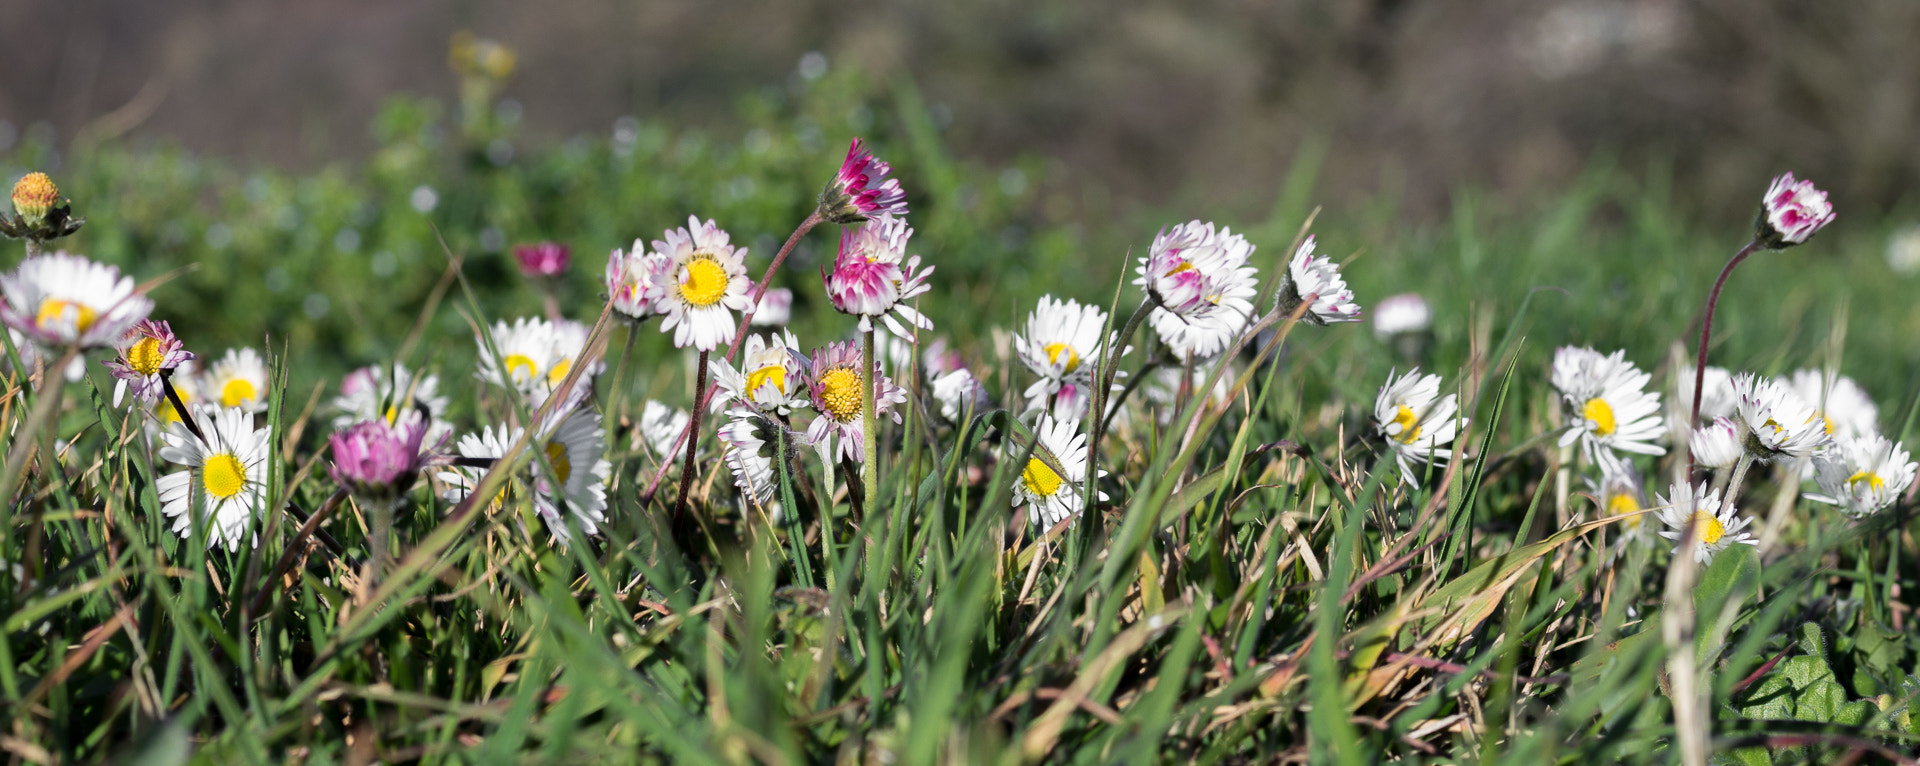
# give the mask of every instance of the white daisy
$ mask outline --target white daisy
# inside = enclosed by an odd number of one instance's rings
[[[524,429],[504,426],[497,427],[484,427],[480,433],[463,435],[454,447],[458,457],[479,460],[497,460],[505,456],[508,450],[524,433]],[[487,471],[485,467],[465,466],[453,466],[437,474],[437,478],[446,486],[441,497],[449,503],[457,503],[465,499],[478,485],[480,479]],[[500,496],[495,500],[504,499],[507,488],[503,487]]]
[[[1105,331],[1108,348],[1124,356],[1131,348],[1119,348],[1118,332],[1107,331],[1108,318],[1105,311],[1094,305],[1082,305],[1072,300],[1063,301],[1043,295],[1028,320],[1024,332],[1013,337],[1013,348],[1022,361],[1039,379],[1024,391],[1030,412],[1047,407],[1047,402],[1068,387],[1074,388],[1073,397],[1078,407],[1059,408],[1066,412],[1082,412],[1096,372],[1101,366],[1102,335]]]
[[[737,370],[724,359],[711,359],[713,378],[720,391],[712,400],[711,411],[719,412],[736,402],[743,402],[761,411],[789,415],[794,407],[805,406],[805,399],[799,395],[799,371],[807,362],[797,349],[797,342],[791,332],[783,330],[770,336],[750,335],[745,342],[741,369]]]
[[[614,310],[627,319],[638,321],[654,315],[653,306],[659,295],[659,288],[664,281],[670,265],[664,257],[648,253],[645,241],[635,240],[629,252],[615,248],[611,253],[605,272],[604,283]]]
[[[1734,415],[1738,399],[1732,387],[1732,374],[1724,368],[1709,365],[1705,372],[1699,417],[1702,422],[1718,417]],[[1690,364],[1680,368],[1676,381],[1676,392],[1678,404],[1690,412],[1692,407],[1696,368]]]
[[[1011,499],[1013,507],[1027,506],[1030,522],[1045,530],[1079,514],[1084,510],[1080,479],[1086,475],[1088,452],[1082,424],[1074,420],[1057,420],[1050,416],[1042,416],[1034,431],[1038,445],[1014,486]],[[1042,459],[1043,455],[1051,456],[1063,474]],[[1103,502],[1108,498],[1104,492],[1098,492],[1098,499]],[[1103,469],[1098,475],[1106,476]]]
[[[251,348],[230,349],[220,360],[213,363],[202,381],[202,389],[209,400],[225,408],[239,408],[251,413],[259,413],[267,410],[269,387],[267,367],[259,352]]]
[[[844,458],[856,464],[863,464],[865,451],[862,412],[863,387],[865,383],[861,353],[852,341],[831,343],[812,355],[805,380],[813,409],[819,413],[807,430],[807,440],[824,458],[830,460]],[[896,423],[903,422],[898,407],[906,402],[906,392],[883,374],[875,379],[875,418],[889,417]],[[865,368],[877,375],[878,364]]]
[[[1788,384],[1802,400],[1815,407],[1823,421],[1824,431],[1835,439],[1855,439],[1879,433],[1877,405],[1853,379],[1843,375],[1832,376],[1831,381],[1823,370],[1802,369],[1793,373]]]
[[[1689,441],[1690,450],[1696,465],[1717,469],[1728,468],[1734,466],[1744,451],[1740,426],[1729,417],[1722,416],[1715,418],[1694,431]]]
[[[1758,460],[1769,461],[1781,458],[1806,458],[1831,441],[1819,412],[1779,380],[1760,378],[1750,373],[1740,373],[1732,378],[1736,399],[1736,420],[1743,428],[1742,441],[1748,452]]]
[[[1894,443],[1876,433],[1841,440],[1831,449],[1814,459],[1819,493],[1808,493],[1809,499],[1838,506],[1846,515],[1858,518],[1872,514],[1892,504],[1911,484],[1920,465],[1909,460],[1909,454],[1902,444]]]
[[[968,369],[960,368],[936,377],[931,381],[932,395],[939,405],[941,415],[950,422],[958,424],[965,413],[970,409],[975,412],[984,412],[991,403],[985,388]]]
[[[1325,325],[1332,323],[1361,321],[1361,310],[1340,274],[1338,266],[1327,255],[1314,255],[1315,239],[1310,234],[1296,252],[1289,264],[1286,280],[1276,297],[1276,308],[1288,316],[1304,301],[1312,302],[1302,319],[1312,324]]]
[[[1644,492],[1638,472],[1631,464],[1621,462],[1609,467],[1597,483],[1589,478],[1588,483],[1600,505],[1599,514],[1602,518],[1638,512],[1645,507]],[[1651,544],[1654,538],[1653,524],[1647,523],[1649,514],[1640,514],[1623,520],[1618,524],[1619,534],[1609,560],[1616,560],[1634,545]]]
[[[645,401],[634,447],[645,446],[657,459],[670,460],[676,452],[676,443],[690,421],[690,413],[650,399]]]
[[[554,322],[539,318],[520,318],[511,325],[497,321],[491,330],[492,350],[484,339],[479,339],[479,363],[476,375],[481,380],[522,394],[531,407],[539,407],[566,378],[583,352],[590,330],[583,324],[569,320]],[[559,411],[569,410],[590,395],[594,376],[605,370],[603,359],[584,372],[570,393],[569,400]]]
[[[1431,325],[1432,311],[1427,302],[1417,293],[1405,293],[1382,299],[1375,307],[1372,314],[1373,331],[1376,338],[1384,341],[1400,334],[1426,331]]]
[[[154,484],[165,515],[176,518],[172,529],[184,538],[191,539],[196,524],[203,524],[209,547],[223,542],[230,552],[238,549],[264,499],[270,436],[269,429],[254,429],[254,415],[237,408],[210,408],[197,413],[208,441],[205,445],[177,422],[162,434],[163,445],[158,456],[188,469],[159,478]]]
[[[1255,247],[1225,227],[1216,231],[1214,225],[1196,220],[1161,232],[1156,238],[1148,255],[1141,259],[1134,284],[1143,287],[1158,304],[1148,317],[1155,331],[1177,358],[1213,356],[1226,348],[1252,321],[1252,298],[1256,292],[1256,270],[1247,263]]]
[[[1604,356],[1589,348],[1569,347],[1556,350],[1552,373],[1552,383],[1561,394],[1570,422],[1569,430],[1559,440],[1563,448],[1579,441],[1589,460],[1603,466],[1616,460],[1615,451],[1652,455],[1665,455],[1665,448],[1651,443],[1663,434],[1664,420],[1660,413],[1659,394],[1644,390],[1651,377],[1624,359],[1624,350]]]
[[[395,363],[391,371],[384,365],[374,365],[356,369],[341,380],[340,393],[330,404],[336,413],[331,423],[338,429],[358,422],[380,418],[394,424],[402,409],[425,408],[431,420],[426,444],[438,444],[435,434],[450,425],[441,420],[449,403],[448,398],[438,394],[439,379],[433,374],[417,375],[402,364]]]
[[[1703,482],[1696,488],[1684,483],[1673,485],[1668,496],[1656,499],[1663,507],[1659,512],[1660,519],[1667,528],[1658,534],[1668,539],[1679,541],[1685,537],[1689,523],[1694,526],[1693,544],[1690,549],[1695,560],[1702,566],[1710,564],[1713,556],[1735,544],[1758,545],[1758,540],[1744,530],[1750,522],[1748,518],[1736,516],[1737,511],[1731,503],[1724,503],[1718,493],[1709,490],[1707,483]],[[1677,546],[1671,552],[1677,556],[1682,555],[1683,549]]]
[[[81,255],[59,252],[28,257],[10,274],[0,275],[0,291],[5,297],[0,303],[0,320],[50,348],[77,344],[83,348],[100,348],[116,344],[134,325],[150,313],[154,305],[148,297],[135,293],[135,281],[110,265],[97,263]]]
[[[778,444],[772,429],[784,427],[775,420],[745,408],[737,408],[730,413],[730,420],[719,429],[719,439],[723,446],[724,459],[733,476],[735,484],[754,507],[767,511],[772,504],[778,488],[774,465]]]
[[[710,220],[704,223],[690,215],[688,227],[666,230],[663,240],[653,241],[654,256],[664,258],[671,269],[666,278],[655,285],[657,295],[652,311],[665,317],[660,328],[662,332],[672,331],[675,347],[691,347],[707,353],[734,340],[736,328],[732,312],[745,309],[748,304],[747,292],[750,285],[743,262],[748,249],[731,246],[729,235]]]
[[[604,456],[604,433],[600,413],[590,408],[581,408],[567,415],[541,445],[545,459],[544,464],[536,457],[535,506],[559,543],[564,544],[570,542],[570,535],[561,515],[563,511],[571,514],[573,522],[586,534],[596,534],[600,523],[605,522],[606,488],[612,465]]]
[[[1465,419],[1456,420],[1457,410],[1456,395],[1439,396],[1440,375],[1420,375],[1417,367],[1398,377],[1390,373],[1387,383],[1380,390],[1375,407],[1376,427],[1394,451],[1403,482],[1416,485],[1421,477],[1414,471],[1413,464],[1452,459],[1452,451],[1443,447],[1452,442]]]

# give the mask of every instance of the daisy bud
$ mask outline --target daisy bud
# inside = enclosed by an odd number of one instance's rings
[[[890,166],[863,150],[859,138],[852,141],[847,155],[839,171],[820,193],[817,214],[824,220],[843,225],[864,222],[884,215],[905,216],[909,211],[898,179],[881,180],[890,172]]]
[[[1755,225],[1757,239],[1767,248],[1777,250],[1803,243],[1815,233],[1834,220],[1835,214],[1826,192],[1817,189],[1809,180],[1796,180],[1790,171],[1774,179],[1763,200],[1763,205]]]
[[[913,328],[932,330],[933,323],[906,302],[929,291],[927,279],[935,268],[920,269],[920,255],[906,255],[907,242],[914,232],[904,221],[889,214],[883,215],[855,229],[844,231],[832,273],[826,277],[826,288],[833,306],[839,312],[860,316],[859,329],[864,332],[873,330],[872,319],[879,316],[893,334],[905,339],[913,338]]]
[[[1276,309],[1290,316],[1303,302],[1311,302],[1302,317],[1304,321],[1322,326],[1332,323],[1361,321],[1360,308],[1353,300],[1354,296],[1340,275],[1338,266],[1326,255],[1316,255],[1314,236],[1308,236],[1296,253],[1289,265],[1287,277],[1276,298]]]
[[[570,250],[564,245],[553,242],[539,242],[541,243],[518,245],[513,250],[513,254],[518,262],[523,275],[529,279],[560,276],[566,271],[570,260]]]
[[[1731,467],[1736,463],[1743,450],[1738,425],[1728,417],[1719,417],[1695,430],[1689,441],[1691,453],[1696,464],[1706,467],[1720,469]]]
[[[48,175],[42,172],[32,172],[21,178],[15,185],[12,192],[12,202],[14,209],[20,220],[30,226],[39,226],[59,202],[59,193],[57,187]]]
[[[426,420],[415,413],[409,413],[391,424],[384,419],[362,421],[332,435],[330,445],[333,465],[330,472],[334,480],[365,501],[374,502],[391,502],[410,490],[418,473],[425,462],[422,446],[428,430]]]

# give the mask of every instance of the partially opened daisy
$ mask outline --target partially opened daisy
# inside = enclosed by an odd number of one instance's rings
[[[1059,300],[1047,295],[1041,297],[1036,308],[1029,317],[1023,332],[1013,337],[1013,349],[1021,360],[1039,379],[1024,391],[1031,412],[1046,407],[1051,399],[1062,394],[1063,389],[1072,388],[1070,395],[1083,407],[1097,370],[1101,367],[1102,338],[1105,331],[1109,353],[1123,354],[1132,349],[1118,349],[1118,333],[1106,330],[1108,319],[1105,311],[1094,305],[1082,305],[1072,300]]]
[[[1685,483],[1672,485],[1668,496],[1657,499],[1662,506],[1659,516],[1666,528],[1658,534],[1671,540],[1686,541],[1688,525],[1694,526],[1690,545],[1675,547],[1671,552],[1676,556],[1690,554],[1701,565],[1708,565],[1715,555],[1736,544],[1758,545],[1758,540],[1744,530],[1751,520],[1737,516],[1737,511],[1731,503],[1724,503],[1718,492],[1710,491],[1703,481],[1697,488]]]
[[[1622,462],[1606,467],[1598,483],[1589,479],[1589,485],[1600,505],[1599,516],[1604,518],[1636,513],[1645,507],[1645,497],[1638,471],[1631,464]],[[1637,514],[1624,519],[1618,524],[1619,535],[1609,560],[1616,560],[1634,546],[1648,544],[1654,540],[1654,524],[1647,523],[1649,514]]]
[[[1562,398],[1569,422],[1569,428],[1559,441],[1564,448],[1578,441],[1589,460],[1603,466],[1616,460],[1615,451],[1651,455],[1665,455],[1665,448],[1652,443],[1664,434],[1664,419],[1660,414],[1659,394],[1645,390],[1651,376],[1624,359],[1624,350],[1603,356],[1592,349],[1567,346],[1556,350],[1551,379]]]
[[[1798,180],[1789,172],[1774,179],[1763,199],[1763,205],[1755,224],[1756,239],[1770,249],[1781,249],[1803,243],[1815,233],[1834,220],[1835,214],[1826,192],[1816,188],[1810,180]]]
[[[662,256],[649,253],[643,240],[635,240],[630,250],[613,249],[605,270],[604,283],[615,311],[627,320],[639,321],[655,315],[654,304],[659,296],[659,287],[666,284],[672,263]]]
[[[449,400],[438,392],[439,379],[433,374],[417,375],[403,364],[396,363],[390,368],[386,365],[374,365],[356,369],[343,378],[339,395],[330,403],[335,413],[332,423],[337,428],[343,428],[358,422],[378,419],[394,424],[403,413],[424,411],[430,420],[426,440],[427,445],[439,445],[452,431],[452,425],[443,419]]]
[[[208,547],[223,543],[229,551],[237,550],[264,501],[270,436],[268,428],[255,429],[253,414],[235,407],[205,410],[201,421],[208,442],[203,443],[177,423],[164,432],[159,457],[187,468],[165,476],[154,482],[164,515],[174,518],[173,530],[183,538],[191,539],[196,526],[204,528]]]
[[[666,230],[663,240],[653,241],[654,255],[665,260],[665,278],[656,284],[653,311],[665,317],[661,326],[661,332],[672,332],[675,346],[709,352],[734,340],[736,327],[732,312],[745,309],[749,304],[747,292],[750,286],[744,264],[747,248],[731,246],[730,236],[711,220],[704,222],[690,215],[688,227]]]
[[[862,372],[861,352],[853,341],[831,343],[811,356],[806,383],[812,406],[819,414],[808,427],[807,438],[825,459],[831,460],[843,457],[857,464],[864,462],[865,448],[861,417],[864,379]],[[890,416],[896,424],[903,421],[895,406],[906,402],[906,392],[878,372],[878,364],[865,368],[875,376],[875,417]]]
[[[1416,368],[1399,377],[1391,373],[1376,400],[1375,411],[1376,427],[1394,452],[1402,482],[1416,485],[1421,478],[1414,468],[1415,463],[1428,463],[1438,460],[1451,460],[1452,452],[1444,447],[1452,442],[1465,419],[1457,419],[1456,394],[1439,395],[1441,376],[1433,374],[1423,375]]]
[[[335,432],[329,440],[329,449],[332,462],[331,477],[363,502],[391,505],[407,494],[427,459],[426,440],[430,425],[426,417],[416,411],[409,411],[390,421],[382,416],[362,421]]]
[[[1080,422],[1073,420],[1059,420],[1043,415],[1033,431],[1038,443],[1013,488],[1012,504],[1015,508],[1026,505],[1030,522],[1044,530],[1081,514],[1084,506],[1081,479],[1086,475],[1088,454],[1084,429]],[[1097,492],[1098,500],[1108,499],[1104,492]],[[1046,459],[1049,455],[1054,460],[1051,466]],[[1106,476],[1103,469],[1098,475]]]
[[[831,273],[826,276],[826,288],[833,307],[840,312],[860,317],[859,327],[862,332],[872,331],[874,318],[879,318],[894,335],[908,339],[913,337],[915,328],[931,331],[933,323],[907,302],[931,290],[926,281],[935,267],[920,268],[921,256],[906,254],[907,244],[913,232],[904,219],[885,214],[852,230],[843,231],[840,247]]]
[[[1162,231],[1154,240],[1149,254],[1140,260],[1135,284],[1144,288],[1157,306],[1148,317],[1153,329],[1176,357],[1208,357],[1223,351],[1251,323],[1257,271],[1247,264],[1255,246],[1229,230],[1196,220]]]
[[[750,335],[745,342],[741,368],[737,370],[724,359],[712,360],[714,379],[720,390],[712,401],[711,410],[718,412],[737,402],[745,404],[757,410],[786,416],[797,406],[805,406],[806,402],[799,394],[800,372],[807,360],[797,351],[797,342],[790,331],[781,331],[770,336]]]
[[[1325,325],[1332,323],[1361,321],[1361,310],[1340,274],[1338,266],[1328,255],[1314,255],[1315,239],[1309,234],[1290,262],[1286,278],[1276,297],[1276,309],[1289,316],[1303,303],[1310,304],[1301,319],[1312,324]]]
[[[135,292],[135,281],[110,265],[98,263],[80,255],[59,252],[25,258],[14,272],[0,276],[0,291],[5,297],[0,303],[0,320],[50,349],[76,345],[83,349],[108,347],[120,341],[132,327],[150,313],[154,305],[148,297]]]
[[[140,402],[151,405],[165,397],[162,375],[177,369],[183,364],[195,358],[172,332],[167,322],[145,319],[136,324],[122,340],[117,357],[104,362],[117,380],[112,404],[118,408],[129,386]]]
[[[855,137],[840,169],[820,194],[816,214],[824,220],[843,225],[859,223],[886,215],[903,216],[909,213],[903,190],[897,179],[883,179],[890,171],[890,166],[863,149],[861,140]]]
[[[1834,448],[1815,458],[1815,479],[1819,486],[1819,493],[1808,493],[1808,499],[1839,506],[1846,515],[1857,518],[1868,516],[1889,506],[1911,485],[1920,466],[1913,462],[1903,444],[1894,443],[1876,433],[1839,440]]]
[[[1802,369],[1793,373],[1788,384],[1802,400],[1814,406],[1822,420],[1825,432],[1836,439],[1852,439],[1879,433],[1877,407],[1870,397],[1852,378],[1842,375],[1829,376],[1822,370]]]
[[[770,513],[778,487],[774,469],[778,451],[778,434],[773,429],[785,428],[777,420],[746,408],[736,408],[731,412],[729,421],[720,427],[719,435],[724,458],[736,485],[754,508]],[[789,434],[787,443],[792,446],[794,437]]]
[[[259,352],[249,347],[237,349],[229,349],[223,357],[211,365],[202,382],[202,387],[209,400],[225,408],[239,408],[251,413],[258,413],[267,410],[269,386],[267,366]]]
[[[1785,384],[1777,380],[1762,378],[1749,373],[1735,375],[1732,384],[1736,398],[1736,420],[1742,428],[1742,442],[1748,454],[1763,462],[1784,458],[1806,458],[1831,442],[1824,421],[1816,410]]]
[[[1731,418],[1723,416],[1703,424],[1691,434],[1689,445],[1694,462],[1701,466],[1718,469],[1732,467],[1737,463],[1745,448],[1743,444],[1743,429]]]

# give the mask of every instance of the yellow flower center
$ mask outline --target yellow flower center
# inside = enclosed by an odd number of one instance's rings
[[[512,380],[533,380],[538,374],[538,366],[531,358],[521,354],[509,354],[504,361],[504,366],[508,376]]]
[[[1398,407],[1397,414],[1390,424],[1400,426],[1400,433],[1392,437],[1409,445],[1419,438],[1420,432],[1417,416],[1411,408],[1403,404]]]
[[[564,444],[557,441],[547,444],[545,451],[549,462],[552,467],[559,482],[563,484],[569,479],[571,469],[570,460]]]
[[[1831,418],[1824,413],[1817,411],[1816,416],[1822,420],[1826,434],[1831,437],[1834,433],[1835,429],[1834,423]]]
[[[149,337],[143,337],[127,349],[124,355],[126,364],[140,375],[150,376],[158,373],[164,360],[159,340]]]
[[[1080,357],[1072,347],[1064,343],[1053,343],[1045,346],[1044,349],[1048,356],[1049,364],[1059,363],[1061,354],[1065,352],[1067,359],[1065,366],[1065,372],[1072,373],[1080,366]]]
[[[1710,546],[1718,543],[1725,535],[1726,531],[1724,525],[1711,514],[1705,512],[1697,511],[1693,514],[1692,522],[1697,532],[1698,537],[1702,544]]]
[[[729,285],[729,278],[724,267],[710,255],[700,254],[686,264],[684,278],[678,288],[684,301],[695,307],[706,307],[716,304],[725,294]]]
[[[223,386],[221,396],[222,405],[226,407],[236,407],[257,400],[258,396],[257,390],[251,382],[242,378],[235,378],[230,380]]]
[[[1583,409],[1583,416],[1586,420],[1593,421],[1596,434],[1603,437],[1613,434],[1617,428],[1617,424],[1612,407],[1605,400],[1596,397],[1587,401]]]
[[[1886,482],[1874,472],[1862,470],[1849,477],[1846,482],[1850,491],[1858,491],[1858,485],[1864,482],[1872,492],[1883,491]]]
[[[572,359],[562,359],[551,368],[547,375],[549,386],[557,386],[566,378],[570,371]]]
[[[1057,492],[1063,483],[1063,479],[1040,459],[1032,458],[1022,473],[1022,481],[1029,492],[1037,496],[1050,498]]]
[[[75,302],[54,298],[48,298],[43,300],[36,319],[36,325],[42,327],[67,320],[73,321],[76,333],[85,333],[97,319],[97,312],[89,306]]]
[[[208,457],[203,465],[203,480],[205,489],[209,496],[221,500],[225,500],[239,493],[245,486],[247,479],[245,465],[232,453],[220,453]]]
[[[746,391],[749,395],[758,390],[764,385],[770,383],[782,394],[787,392],[785,380],[786,370],[781,365],[770,365],[756,370],[749,374],[746,383]]]
[[[1611,496],[1607,502],[1607,511],[1609,516],[1616,516],[1641,510],[1641,506],[1633,495],[1624,493],[1619,493]],[[1638,528],[1644,520],[1644,515],[1637,515],[1624,520],[1630,528]]]
[[[1167,272],[1167,275],[1170,276],[1192,270],[1195,268],[1190,262],[1182,261],[1179,265]]]
[[[862,405],[862,379],[856,370],[840,366],[829,371],[821,377],[820,384],[821,393],[820,398],[824,402],[827,415],[840,422],[847,422],[860,413]]]

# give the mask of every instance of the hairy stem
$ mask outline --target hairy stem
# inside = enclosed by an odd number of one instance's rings
[[[683,472],[671,518],[677,523],[682,518],[694,472],[695,448],[698,440],[691,435],[697,435],[701,419],[707,405],[704,399],[690,413],[688,426],[683,437],[686,444]],[[698,358],[696,392],[707,387],[709,352],[701,351]]]
[[[1701,406],[1709,340],[1714,315],[1721,292],[1732,270],[1760,247],[1759,241],[1755,238],[1730,258],[1714,283],[1705,305],[1701,331],[1698,343],[1694,387],[1689,417],[1689,428],[1698,428],[1699,411]],[[1690,444],[1682,447],[1687,451],[1685,463],[1691,464]]]
[[[869,329],[863,335],[862,412],[863,458],[863,513],[869,511],[877,502],[878,454],[876,396],[878,365],[875,356],[875,330]]]

